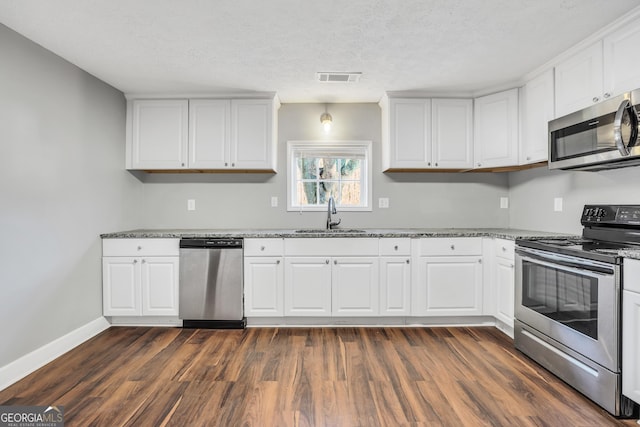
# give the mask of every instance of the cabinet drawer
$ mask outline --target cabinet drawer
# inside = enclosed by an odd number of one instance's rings
[[[482,255],[482,238],[426,238],[420,240],[420,255],[425,256],[440,256],[463,255]]]
[[[411,239],[407,238],[381,238],[379,242],[379,254],[383,256],[392,256],[396,255],[401,256],[406,256],[410,255],[411,251]]]
[[[179,239],[157,238],[146,238],[136,239],[124,238],[122,239],[103,239],[103,256],[179,256]]]
[[[495,239],[494,244],[494,250],[497,257],[506,259],[510,260],[514,260],[515,252],[515,241],[503,239]]]
[[[280,238],[260,238],[256,239],[244,239],[244,256],[282,256],[284,252],[284,240]]]

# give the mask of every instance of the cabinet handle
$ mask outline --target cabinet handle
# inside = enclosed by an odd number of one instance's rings
[[[603,99],[608,99],[611,95],[610,93],[604,93],[603,97],[605,98]]]
[[[235,167],[235,163],[232,163],[231,166],[234,167]]]
[[[599,97],[593,97],[592,101],[595,103],[599,101],[600,100]]]
[[[137,248],[138,251],[142,250],[142,248],[143,247],[139,246]]]
[[[426,165],[431,166],[431,162],[427,162],[429,163]]]
[[[452,244],[450,248],[452,249],[450,250],[455,250],[455,245]]]
[[[277,259],[276,264],[280,264],[280,262],[282,261],[278,260]]]
[[[510,264],[510,268],[514,268],[515,267],[514,264]]]
[[[261,246],[260,249],[262,251],[266,250],[265,249],[265,246]]]
[[[477,166],[480,167],[481,167],[481,163],[478,163]]]
[[[181,166],[184,167],[185,167],[185,163],[181,163]]]
[[[337,265],[338,264],[337,260],[334,260],[334,265]]]
[[[526,158],[527,161],[530,161],[531,159],[530,155],[529,157],[528,155]]]
[[[138,260],[136,259],[134,259],[133,262],[133,264],[137,264]]]
[[[480,264],[482,264],[482,259],[479,259],[478,262]]]
[[[226,168],[228,165],[228,164],[226,161],[224,165]]]
[[[506,250],[506,247],[503,246],[502,249],[503,252],[506,252],[507,248]]]
[[[146,260],[144,259],[143,258],[141,262],[142,264],[146,263]]]
[[[408,258],[406,261],[406,264],[410,264],[410,260]]]
[[[436,167],[438,167],[438,163],[436,161],[435,166]]]
[[[395,244],[394,249],[395,250],[397,251],[399,249],[397,244],[396,246]]]

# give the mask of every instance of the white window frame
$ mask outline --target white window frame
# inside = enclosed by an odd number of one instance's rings
[[[294,205],[296,186],[295,178],[296,165],[296,161],[295,153],[302,151],[335,153],[342,151],[350,151],[357,152],[363,157],[361,173],[363,177],[361,184],[361,197],[365,204],[362,206],[342,206],[338,205],[336,208],[342,211],[372,211],[372,141],[311,141],[287,141],[287,211],[326,211],[326,205],[312,206]]]

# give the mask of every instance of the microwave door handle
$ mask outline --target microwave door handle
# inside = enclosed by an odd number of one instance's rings
[[[621,103],[616,113],[614,120],[613,133],[614,131],[614,140],[618,150],[622,156],[627,156],[630,154],[629,147],[632,147],[636,145],[638,134],[638,120],[637,113],[634,107],[628,99],[624,99]],[[621,132],[623,118],[626,111],[630,121],[631,134],[628,142],[626,146],[622,136],[622,130]]]

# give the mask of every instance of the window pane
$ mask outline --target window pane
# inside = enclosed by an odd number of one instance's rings
[[[321,158],[320,161],[320,179],[339,179],[338,167],[338,163],[337,159],[331,158]]]
[[[333,182],[321,181],[319,190],[320,189],[319,193],[320,200],[319,204],[326,204],[332,195],[337,204],[339,204],[339,186],[337,182]]]
[[[317,175],[317,166],[318,158],[313,158],[303,157],[298,159],[298,172],[297,174],[299,178],[306,179],[316,179]]]
[[[343,206],[361,206],[361,191],[360,182],[344,182],[341,187],[341,198],[339,204]]]
[[[317,182],[297,182],[297,196],[298,204],[302,206],[307,205],[313,205],[317,204]]]
[[[341,159],[341,167],[340,172],[342,179],[359,180],[361,175],[361,161],[358,159]]]

